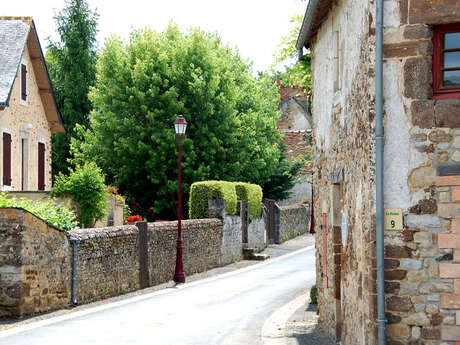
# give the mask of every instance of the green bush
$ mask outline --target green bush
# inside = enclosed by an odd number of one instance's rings
[[[260,186],[256,184],[245,183],[241,182],[234,183],[238,201],[239,200],[244,200],[250,203],[250,208],[249,217],[252,221],[252,219],[260,217],[262,212],[262,190]]]
[[[79,227],[76,219],[76,215],[69,209],[63,206],[58,205],[55,200],[41,201],[42,200],[36,201],[24,198],[19,199],[15,198],[8,199],[7,194],[4,192],[0,194],[0,208],[20,208],[28,211],[52,226],[62,231],[68,231]]]
[[[235,215],[237,212],[237,198],[234,185],[233,183],[224,181],[204,181],[200,182],[196,182],[191,185],[189,204],[189,218],[193,219],[208,218],[208,200],[215,199],[224,199],[226,202],[226,213],[230,215]]]
[[[82,166],[77,166],[76,170],[71,170],[68,176],[61,173],[57,176],[52,191],[52,195],[59,197],[71,196],[73,200],[79,203],[81,214],[81,224],[88,226],[92,226],[94,222],[105,216],[108,208],[108,201],[104,176],[95,163],[89,163]]]
[[[317,304],[317,286],[315,285],[311,287],[310,294],[310,304]]]

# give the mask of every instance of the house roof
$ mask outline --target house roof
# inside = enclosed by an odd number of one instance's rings
[[[316,34],[321,24],[325,19],[331,8],[334,0],[310,0],[307,7],[303,20],[301,28],[296,44],[296,48],[301,51],[303,47],[309,47],[309,44],[313,38]]]
[[[287,146],[286,154],[288,160],[293,161],[300,156],[305,156],[307,153],[307,136],[311,135],[311,130],[302,130],[298,131],[292,131],[284,132],[283,144]]]
[[[50,79],[34,22],[31,17],[0,17],[0,109],[8,107],[14,82],[17,75],[24,51],[27,46],[39,90],[41,100],[52,132],[64,132],[64,126],[60,112],[58,108]]]

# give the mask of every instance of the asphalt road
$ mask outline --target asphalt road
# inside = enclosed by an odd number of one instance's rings
[[[303,292],[315,282],[315,262],[314,249],[311,248],[220,276],[167,289],[151,294],[95,308],[49,320],[39,327],[33,326],[29,329],[19,328],[15,330],[16,334],[5,336],[8,332],[0,332],[0,345],[52,345],[56,344],[115,345],[121,344],[178,345],[214,345],[258,345],[262,344],[261,330],[265,320],[276,310]]]

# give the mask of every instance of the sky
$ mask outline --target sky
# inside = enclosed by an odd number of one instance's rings
[[[282,37],[288,34],[290,28],[289,20],[293,14],[304,14],[308,2],[299,0],[143,0],[87,0],[91,9],[96,9],[99,14],[99,26],[98,43],[99,47],[103,46],[104,38],[114,34],[126,39],[133,28],[149,27],[158,31],[163,31],[170,21],[176,22],[182,30],[197,26],[207,31],[217,31],[224,41],[234,47],[238,47],[241,56],[254,62],[253,67],[255,71],[264,70],[273,62],[273,55]],[[9,1],[3,0],[0,9],[0,16],[32,16],[36,25],[43,50],[47,45],[47,38],[58,39],[53,18],[56,13],[65,6],[65,0],[23,0]]]

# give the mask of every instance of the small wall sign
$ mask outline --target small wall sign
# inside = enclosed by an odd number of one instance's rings
[[[392,230],[403,230],[402,211],[401,209],[385,209],[384,214],[385,214],[384,219],[384,221],[385,229]]]

